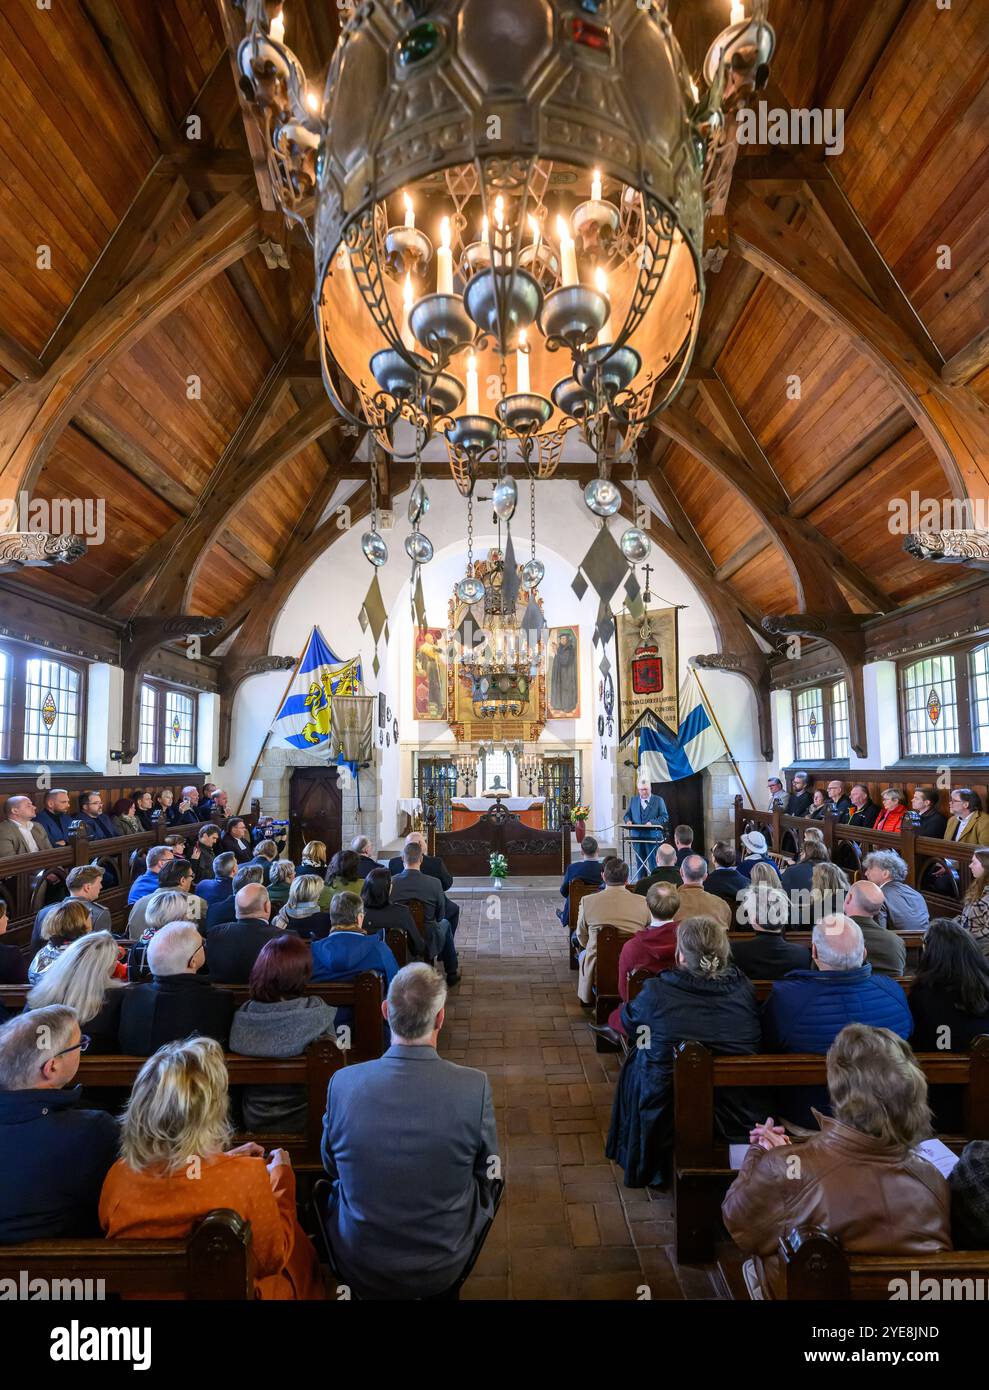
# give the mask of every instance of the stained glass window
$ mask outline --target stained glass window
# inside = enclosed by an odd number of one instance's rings
[[[949,656],[933,656],[911,664],[904,669],[902,676],[905,752],[909,755],[955,754],[959,752],[959,730],[954,657]]]
[[[165,690],[165,720],[163,746],[163,762],[167,765],[191,765],[193,761],[193,717],[194,703],[192,697],[173,690]]]
[[[822,687],[813,687],[799,691],[796,700],[796,734],[797,756],[799,760],[821,759],[826,756],[823,692]]]
[[[31,657],[26,662],[23,757],[26,761],[55,762],[75,762],[81,760],[81,673],[72,667],[51,659]]]
[[[834,758],[847,759],[850,755],[849,726],[847,685],[843,680],[831,687],[831,717],[833,752]]]
[[[989,752],[989,643],[978,648],[970,654],[970,687],[974,752]]]

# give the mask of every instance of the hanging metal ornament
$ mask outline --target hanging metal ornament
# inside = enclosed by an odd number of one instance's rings
[[[616,484],[606,477],[598,477],[588,484],[584,491],[584,500],[589,509],[597,515],[603,517],[609,517],[613,515],[619,510],[621,503],[621,493]]]
[[[499,478],[493,490],[493,508],[496,516],[501,520],[510,521],[514,515],[518,501],[518,489],[514,478],[507,474]]]
[[[645,531],[636,524],[640,515],[638,492],[638,470],[637,447],[633,446],[631,453],[631,478],[632,512],[636,522],[623,533],[620,540],[620,547],[625,558],[633,565],[643,562],[651,554],[652,543]]]
[[[371,491],[371,529],[363,534],[361,541],[362,551],[369,563],[376,568],[383,566],[388,560],[388,546],[377,529],[378,521],[377,515],[378,507],[378,480],[377,461],[372,456],[370,485]]]
[[[545,565],[536,558],[535,551],[536,547],[535,536],[535,504],[534,481],[531,477],[529,481],[530,505],[530,540],[531,558],[522,567],[521,574],[523,583],[528,590],[535,590],[541,582],[545,575]]]
[[[415,526],[428,511],[430,506],[430,500],[424,485],[421,480],[415,483],[411,491],[408,506],[408,521]]]
[[[473,497],[471,493],[467,500],[467,572],[465,577],[457,584],[455,592],[461,601],[471,606],[484,598],[485,588],[483,581],[473,575]]]
[[[408,515],[413,527],[411,534],[405,539],[404,546],[407,554],[416,566],[427,563],[433,558],[434,550],[432,542],[419,529],[421,518],[428,509],[430,502],[421,478],[422,464],[422,452],[424,445],[424,427],[421,413],[416,414],[415,461],[415,479],[409,500]],[[417,400],[421,392],[421,380],[417,378]]]
[[[406,554],[417,564],[427,564],[434,556],[434,546],[427,536],[415,529],[406,539],[404,543]]]

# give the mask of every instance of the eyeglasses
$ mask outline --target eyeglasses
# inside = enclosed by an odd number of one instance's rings
[[[205,950],[204,945],[201,941],[187,962],[187,969],[190,969],[197,958],[201,954],[205,957]]]
[[[91,1038],[89,1035],[81,1034],[79,1042],[71,1046],[56,1053],[54,1057],[59,1057],[77,1049],[82,1053],[87,1051],[91,1043]]]

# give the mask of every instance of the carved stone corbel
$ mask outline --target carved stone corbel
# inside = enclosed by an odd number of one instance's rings
[[[230,666],[224,665],[221,669],[219,684],[220,695],[219,746],[218,762],[221,767],[227,762],[230,754],[233,703],[236,693],[242,683],[251,676],[272,672],[291,670],[296,664],[296,657],[262,656],[246,661],[236,662]]]
[[[760,653],[725,653],[693,656],[689,664],[704,670],[723,670],[741,675],[748,681],[756,699],[760,744],[764,758],[769,762],[773,761],[774,754],[771,709],[771,675],[768,656]]]
[[[976,529],[961,530],[919,531],[910,533],[904,538],[903,548],[915,558],[926,562],[966,564],[976,568],[989,570],[989,531]]]
[[[171,641],[183,637],[212,636],[222,632],[225,626],[225,619],[218,617],[180,616],[164,618],[135,618],[125,625],[121,638],[121,662],[124,678],[121,742],[122,761],[131,762],[139,750],[140,689],[150,658],[157,649]]]
[[[864,625],[882,615],[845,612],[832,614],[771,615],[763,618],[761,626],[768,636],[794,635],[826,638],[838,655],[842,666],[848,692],[849,734],[850,745],[857,755],[864,758],[868,756],[867,724],[865,707],[863,673],[866,649]]]
[[[0,572],[13,571],[26,567],[46,568],[75,562],[88,552],[87,540],[81,535],[64,535],[41,532],[7,532],[0,534]]]

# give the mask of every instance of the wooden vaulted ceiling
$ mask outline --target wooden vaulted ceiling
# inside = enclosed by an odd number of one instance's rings
[[[56,14],[25,3],[0,10],[0,479],[28,479],[36,496],[106,496],[107,542],[70,567],[24,572],[23,583],[118,619],[178,611],[242,621],[256,595],[282,594],[302,554],[312,554],[320,518],[337,482],[359,476],[354,439],[334,416],[313,366],[311,257],[303,240],[261,205],[223,27],[239,22],[228,0],[60,0]],[[639,454],[671,526],[655,531],[745,618],[847,607],[857,613],[889,611],[965,580],[964,569],[918,563],[887,526],[891,496],[941,497],[979,489],[979,446],[989,435],[989,0],[955,0],[946,12],[923,0],[771,0],[777,39],[769,103],[844,109],[844,153],[747,148],[739,156],[728,211],[729,255],[709,280],[702,335],[690,381]],[[287,0],[287,36],[314,80],[321,81],[337,34],[337,6],[328,0]],[[670,14],[693,71],[725,17],[729,0],[671,0]],[[188,116],[201,117],[202,139],[185,139]],[[51,269],[37,267],[38,246],[51,246]],[[951,247],[951,269],[938,268],[938,247]],[[911,408],[917,396],[931,403],[930,418]],[[268,630],[247,642],[256,656]]]

